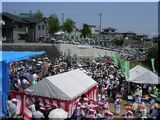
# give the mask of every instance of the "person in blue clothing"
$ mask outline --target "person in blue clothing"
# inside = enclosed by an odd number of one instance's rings
[[[153,108],[151,113],[150,116],[152,118],[158,118],[158,105],[159,104],[155,103],[154,108]]]

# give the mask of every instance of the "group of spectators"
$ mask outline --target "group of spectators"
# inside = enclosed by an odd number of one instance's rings
[[[72,117],[76,119],[85,118],[104,118],[113,119],[114,116],[122,117],[121,115],[126,118],[130,118],[145,117],[143,118],[152,117],[158,117],[157,115],[159,107],[157,102],[157,98],[159,94],[159,89],[154,85],[137,86],[135,84],[131,84],[132,88],[131,92],[128,92],[127,83],[124,75],[121,71],[119,67],[114,65],[110,57],[100,57],[93,60],[87,59],[76,59],[76,58],[60,56],[58,59],[52,60],[47,57],[41,58],[36,58],[18,62],[12,63],[10,65],[10,74],[11,90],[22,91],[29,87],[29,86],[34,85],[39,81],[46,77],[58,74],[69,71],[73,69],[77,69],[78,68],[91,77],[98,83],[97,101],[92,100],[87,96],[83,96],[77,101],[76,108]],[[122,114],[123,103],[125,99],[127,102],[125,109]],[[133,98],[130,102],[127,95],[131,94]],[[145,95],[150,95],[148,100],[143,99]],[[111,104],[115,104],[113,106],[114,110],[111,108]],[[149,92],[145,93],[144,88]],[[156,94],[156,97],[151,94]],[[38,111],[40,109],[37,107]]]

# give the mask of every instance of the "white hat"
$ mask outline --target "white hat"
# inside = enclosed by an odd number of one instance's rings
[[[13,97],[12,102],[18,102],[18,101],[15,97],[14,99]]]

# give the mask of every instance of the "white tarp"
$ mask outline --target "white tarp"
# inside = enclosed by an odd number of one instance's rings
[[[45,78],[36,84],[26,89],[25,91],[30,94],[34,95],[43,96],[60,99],[66,100],[70,100],[79,96],[80,96],[89,90],[96,85],[97,85],[97,82],[92,79],[92,78],[81,71],[82,70],[77,69],[75,70],[74,70],[60,74],[52,76]]]
[[[151,71],[147,69],[146,68],[139,65],[135,66],[134,68],[130,69],[129,74],[130,77],[129,78],[127,81],[137,83],[152,84],[160,84],[160,78],[157,76],[159,75],[157,75]]]

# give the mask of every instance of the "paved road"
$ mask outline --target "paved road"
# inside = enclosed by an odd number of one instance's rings
[[[79,57],[87,57],[91,58],[95,57],[93,58],[97,57],[102,56],[108,55],[106,56],[111,56],[112,53],[119,53],[113,50],[109,50],[109,49],[107,50],[95,48],[92,46],[87,47],[89,48],[83,49],[78,47],[78,45],[68,44],[58,44],[60,45],[55,45],[63,54],[66,53],[66,54],[70,53],[71,56],[76,54],[78,58]],[[52,46],[52,44],[50,43],[3,43],[3,45],[11,45],[15,46],[13,45],[20,46]]]
[[[76,54],[78,58],[79,57],[95,57],[93,58],[97,57],[102,56],[108,55],[106,56],[111,56],[112,53],[117,53],[117,52],[109,50],[100,49],[94,48],[91,46],[87,47],[89,48],[83,49],[78,47],[78,45],[66,44],[60,44],[59,47],[58,47],[61,52],[64,53],[68,54],[70,51],[70,54],[71,56]]]

